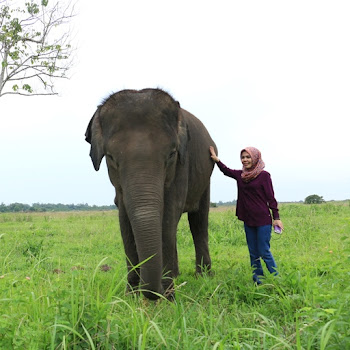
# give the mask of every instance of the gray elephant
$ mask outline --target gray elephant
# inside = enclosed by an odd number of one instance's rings
[[[194,116],[185,110],[165,91],[158,89],[144,89],[139,91],[135,90],[123,90],[108,97],[97,109],[88,126],[85,136],[91,147],[90,154],[95,170],[99,170],[102,159],[105,155],[110,179],[116,191],[115,202],[118,208],[121,233],[127,258],[128,276],[128,289],[137,290],[140,284],[144,295],[150,299],[155,299],[171,290],[173,280],[179,273],[176,239],[177,225],[183,212],[188,212],[188,219],[195,247],[196,257],[196,271],[200,273],[211,268],[211,262],[208,245],[208,220],[210,189],[210,178],[214,164],[208,152],[210,145],[215,145],[204,125]],[[133,268],[141,263],[141,268]]]

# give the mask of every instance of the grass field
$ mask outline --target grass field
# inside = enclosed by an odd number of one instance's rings
[[[263,285],[258,287],[252,283],[249,258],[242,225],[236,218],[232,208],[212,210],[210,214],[210,244],[214,275],[196,278],[194,274],[194,250],[186,216],[182,217],[178,229],[178,248],[181,274],[176,281],[176,302],[163,301],[151,302],[138,295],[125,295],[126,275],[125,260],[116,212],[89,212],[22,214],[0,214],[0,349],[192,349],[350,349],[350,206],[348,202],[340,204],[328,203],[320,205],[282,204],[280,211],[285,227],[283,235],[273,234],[271,245],[280,273],[276,279],[268,275]]]

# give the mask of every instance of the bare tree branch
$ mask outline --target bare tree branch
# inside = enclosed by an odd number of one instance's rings
[[[13,92],[12,91],[3,93],[2,94],[1,96],[8,95],[13,95],[30,96],[41,96],[54,95],[58,95],[58,93],[57,92],[53,92],[37,93],[33,93],[29,94],[17,92]]]

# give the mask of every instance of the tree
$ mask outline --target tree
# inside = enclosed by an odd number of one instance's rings
[[[309,195],[309,196],[305,198],[304,203],[307,204],[320,204],[324,202],[325,202],[322,196],[319,196],[315,194],[313,195]]]
[[[0,55],[1,59],[0,74],[0,97],[9,94],[13,94],[29,96],[40,95],[55,95],[53,80],[57,78],[67,78],[67,71],[72,65],[72,55],[73,49],[70,43],[71,33],[69,26],[70,21],[74,15],[74,7],[70,2],[58,1],[51,6],[48,0],[29,0],[21,7],[17,7],[18,2],[11,0],[0,0]]]

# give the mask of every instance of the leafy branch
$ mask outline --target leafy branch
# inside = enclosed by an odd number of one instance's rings
[[[28,0],[23,7],[15,7],[13,0],[2,0],[0,4],[0,55],[1,59],[0,74],[0,97],[9,94],[15,94],[27,96],[42,95],[56,95],[53,81],[57,78],[67,78],[67,73],[72,65],[72,54],[74,50],[70,42],[71,38],[70,22],[74,16],[74,7],[71,2],[66,3],[58,1],[50,7],[48,0]]]

